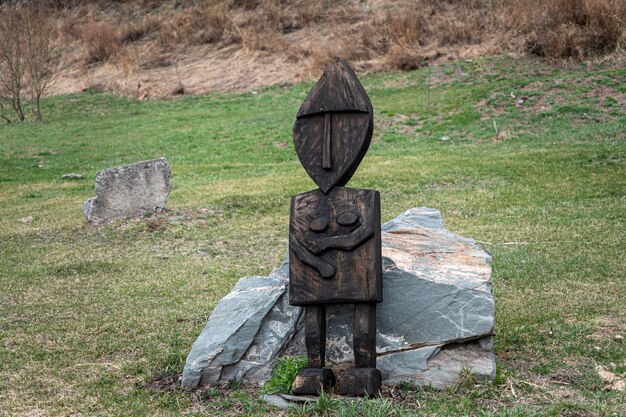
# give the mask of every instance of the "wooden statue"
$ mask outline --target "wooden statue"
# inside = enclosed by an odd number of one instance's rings
[[[305,306],[305,337],[309,366],[300,371],[292,387],[294,394],[317,394],[336,385],[341,395],[373,395],[380,390],[381,375],[376,366],[376,304],[382,300],[380,197],[377,191],[344,187],[356,170],[370,144],[373,128],[373,109],[368,96],[351,68],[345,61],[338,60],[329,66],[301,105],[294,128],[294,144],[301,163],[319,188],[292,197],[290,217],[290,278],[289,301],[291,305]],[[337,382],[332,370],[325,367],[326,317],[325,305],[349,302],[355,305],[353,328],[355,368],[345,371]]]

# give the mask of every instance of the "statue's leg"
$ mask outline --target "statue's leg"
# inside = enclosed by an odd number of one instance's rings
[[[355,360],[355,368],[345,371],[339,380],[338,385],[339,393],[343,395],[374,395],[378,393],[380,389],[382,377],[380,371],[376,367],[376,303],[356,303],[355,308],[353,326],[353,344]]]
[[[307,367],[300,370],[292,385],[292,390],[295,395],[305,395],[318,394],[322,390],[329,390],[335,383],[335,378],[334,374],[330,368],[325,368],[326,322],[326,311],[325,306],[320,305],[305,306],[305,342],[307,351],[308,363]]]
[[[305,342],[307,351],[308,363],[308,367],[321,368],[325,366],[326,327],[326,308],[322,305],[314,305],[305,307]]]
[[[355,360],[355,366],[358,368],[376,368],[376,303],[356,303],[353,324],[353,344]]]

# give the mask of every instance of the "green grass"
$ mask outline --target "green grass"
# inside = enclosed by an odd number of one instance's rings
[[[314,187],[300,165],[291,143],[291,128],[298,107],[311,83],[238,94],[218,94],[167,101],[140,101],[93,93],[45,99],[45,123],[0,125],[0,415],[270,415],[273,410],[258,399],[258,391],[245,387],[208,388],[189,393],[175,387],[187,353],[214,306],[242,275],[266,274],[281,262],[286,248],[289,196]],[[324,405],[288,413],[351,415],[388,415],[503,416],[626,416],[624,392],[607,392],[594,369],[599,364],[622,376],[626,371],[626,343],[615,336],[626,334],[625,234],[626,198],[626,70],[615,67],[556,68],[532,61],[497,58],[470,62],[461,61],[403,74],[370,75],[362,79],[376,110],[374,141],[350,185],[381,190],[383,221],[414,205],[439,208],[449,230],[478,239],[493,256],[497,322],[496,351],[499,366],[497,383],[464,382],[444,392],[400,386],[382,398],[345,404],[328,399]],[[173,188],[166,212],[153,219],[126,221],[99,228],[85,227],[81,210],[83,201],[92,196],[96,170],[160,156],[168,157],[173,170]],[[79,172],[84,180],[60,180],[61,174]]]
[[[263,392],[269,394],[284,393],[291,394],[291,388],[299,370],[307,365],[307,357],[295,357],[285,356],[278,359],[270,378],[263,386]]]

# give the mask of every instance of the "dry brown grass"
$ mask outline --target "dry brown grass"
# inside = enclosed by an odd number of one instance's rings
[[[119,51],[122,45],[120,35],[111,23],[104,21],[85,24],[81,29],[81,35],[83,43],[83,50],[86,63],[91,64],[99,62],[103,62],[112,57]]]
[[[160,32],[162,28],[162,19],[157,16],[150,14],[145,15],[137,21],[129,21],[124,24],[121,30],[120,38],[122,42],[127,43],[135,42],[146,38]]]
[[[59,29],[59,34],[61,37],[61,41],[69,42],[80,37],[79,22],[79,18],[76,14],[67,12],[69,13],[64,13],[58,25]]]
[[[203,59],[188,54],[197,54],[200,47],[223,51],[224,59],[249,53],[260,54],[270,62],[281,62],[282,70],[293,73],[296,78],[314,78],[327,63],[337,57],[348,59],[364,70],[373,71],[392,69],[408,70],[418,67],[435,58],[465,58],[505,52],[580,60],[622,51],[625,41],[626,0],[417,0],[410,2],[395,0],[372,0],[367,3],[356,0],[192,0],[162,1],[138,0],[116,3],[73,0],[72,6],[58,8],[60,42],[73,45],[66,53],[81,56],[86,64],[112,62],[125,74],[171,66],[178,59]],[[77,59],[65,59],[72,64]]]
[[[178,9],[171,13],[167,18],[163,17],[161,29],[158,33],[158,38],[162,46],[169,47],[182,44],[197,44],[216,43],[221,42],[225,45],[235,42],[237,37],[234,34],[232,28],[232,20],[228,13],[228,5],[224,3],[216,3],[207,1],[191,6],[193,7]]]
[[[513,3],[506,9],[510,17],[509,28],[524,37],[527,50],[534,55],[551,57],[584,59],[585,57],[610,53],[623,46],[626,23],[626,0],[553,0],[549,1],[533,0],[525,0]]]

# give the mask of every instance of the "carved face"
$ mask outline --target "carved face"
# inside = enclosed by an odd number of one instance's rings
[[[299,111],[294,128],[294,142],[296,151],[302,164],[309,175],[325,194],[333,187],[345,185],[353,175],[369,147],[373,129],[373,110],[368,97],[353,71],[344,61],[339,60],[329,67],[304,101]]]

